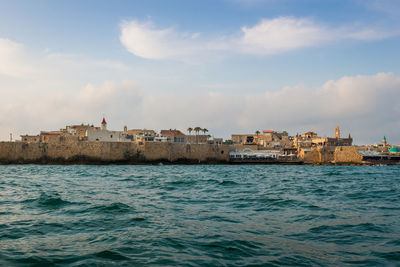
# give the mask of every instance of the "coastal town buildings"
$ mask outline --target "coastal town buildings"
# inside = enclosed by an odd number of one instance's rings
[[[365,146],[354,146],[350,133],[347,137],[342,137],[339,127],[335,127],[334,137],[320,137],[316,132],[310,131],[300,135],[291,136],[285,131],[279,131],[269,130],[257,131],[253,134],[232,134],[232,140],[225,141],[221,138],[213,138],[205,133],[209,130],[198,128],[188,130],[188,135],[177,129],[162,130],[158,133],[150,129],[129,129],[125,125],[122,131],[113,131],[108,129],[106,121],[104,117],[99,126],[84,124],[67,126],[57,131],[42,131],[37,135],[21,135],[21,140],[16,142],[4,143],[5,155],[10,155],[7,149],[11,149],[11,144],[21,143],[21,150],[16,150],[12,153],[19,151],[36,151],[31,155],[48,154],[53,156],[58,152],[59,157],[75,155],[79,158],[80,153],[86,153],[90,155],[104,151],[98,147],[108,147],[105,151],[112,151],[111,153],[123,161],[133,158],[137,160],[150,160],[170,158],[176,160],[195,160],[199,158],[203,160],[213,158],[217,161],[240,163],[277,163],[281,162],[294,163],[324,164],[329,163],[382,164],[400,164],[400,147],[389,144],[385,136],[380,144]],[[96,154],[97,159],[105,156],[101,154]],[[75,150],[82,146],[82,150]],[[205,134],[200,134],[201,130]]]
[[[319,137],[317,133],[310,131],[305,133],[301,135],[298,135],[293,138],[293,145],[297,148],[307,148],[321,146],[333,146],[331,147],[338,146],[351,146],[353,141],[350,134],[347,138],[344,138],[340,137],[340,130],[338,126],[336,126],[335,129],[335,137]]]

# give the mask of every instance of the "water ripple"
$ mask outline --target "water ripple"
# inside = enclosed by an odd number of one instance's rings
[[[397,166],[306,166],[250,165],[171,165],[159,166],[143,165],[137,166],[111,165],[107,166],[7,165],[0,168],[0,265],[9,266],[98,266],[166,265],[201,266],[259,265],[282,266],[335,266],[358,265],[369,266],[398,265],[400,258],[400,186]]]

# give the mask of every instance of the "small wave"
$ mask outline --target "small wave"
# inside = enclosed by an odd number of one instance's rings
[[[60,195],[57,193],[53,194],[49,194],[43,193],[37,198],[25,199],[20,203],[29,204],[27,205],[32,204],[39,207],[46,208],[59,208],[66,205],[71,204],[73,203],[62,199]]]
[[[310,232],[315,233],[331,233],[335,231],[338,232],[346,231],[355,232],[357,233],[362,232],[378,232],[383,233],[387,231],[383,228],[372,223],[360,223],[362,224],[351,225],[353,224],[333,225],[323,225],[309,229]]]
[[[397,264],[400,262],[400,251],[391,251],[387,252],[374,252],[371,254],[380,258],[383,258],[387,260],[392,261]]]
[[[203,180],[206,182],[212,184],[219,184],[220,182],[216,179],[205,179],[207,180]]]
[[[314,266],[321,265],[316,261],[314,260],[303,256],[297,255],[295,256],[283,256],[276,260],[269,262],[272,264],[278,266]]]
[[[333,219],[337,219],[337,216],[333,214],[322,215],[320,214],[304,214],[296,217],[293,221],[294,222],[301,222],[317,220],[321,220],[326,219],[330,220]]]
[[[124,213],[128,213],[134,210],[133,207],[130,206],[126,204],[118,202],[114,202],[114,203],[107,205],[101,205],[91,208],[88,209],[91,211],[98,211],[102,213],[108,213],[115,214]]]
[[[207,220],[219,222],[225,222],[236,223],[240,223],[240,221],[238,220],[232,219],[234,218],[229,218],[224,216],[212,215],[209,215],[198,218],[201,220]]]
[[[250,257],[258,254],[258,249],[263,245],[253,241],[239,240],[227,240],[225,241],[218,241],[210,242],[202,245],[202,246],[214,252],[218,252],[222,253],[226,256],[237,257]]]
[[[325,175],[329,177],[332,176],[341,176],[342,174],[342,172],[338,171],[331,171],[325,174]]]
[[[177,181],[171,181],[166,184],[177,185],[186,185],[188,186],[193,185],[197,182],[196,181],[190,180],[181,180]]]
[[[224,181],[218,183],[221,185],[226,186],[233,186],[238,185],[240,184],[236,182],[231,180],[222,180]]]
[[[104,259],[117,260],[115,261],[122,260],[129,260],[130,258],[123,255],[122,254],[115,251],[109,250],[106,250],[99,252],[95,254],[93,254],[97,257]]]
[[[400,239],[394,239],[396,240],[391,240],[386,243],[386,245],[391,245],[400,246]]]

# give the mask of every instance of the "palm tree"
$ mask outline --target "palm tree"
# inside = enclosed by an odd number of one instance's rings
[[[192,143],[191,132],[194,130],[192,129],[194,128],[190,127],[186,130],[188,131],[190,136],[188,140],[188,143]]]
[[[198,133],[203,129],[200,127],[195,127],[194,130],[197,135],[198,135]]]
[[[204,133],[205,136],[206,132],[208,132],[208,129],[204,128],[200,130]],[[207,137],[207,139],[208,139],[208,138]]]
[[[198,142],[198,134],[201,130],[203,128],[199,127],[195,127],[194,130],[196,134],[197,144]]]

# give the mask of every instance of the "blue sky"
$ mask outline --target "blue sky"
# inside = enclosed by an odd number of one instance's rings
[[[2,107],[0,114],[0,139],[7,139],[10,132],[16,135],[60,128],[69,123],[98,123],[102,114],[108,116],[111,128],[120,129],[127,123],[128,128],[186,128],[190,126],[207,127],[213,135],[227,137],[232,133],[242,133],[265,129],[288,130],[290,134],[310,130],[316,131],[322,135],[333,135],[334,125],[340,125],[344,133],[351,132],[357,143],[377,143],[386,134],[389,142],[400,143],[400,105],[393,99],[400,99],[400,52],[400,2],[387,0],[379,1],[305,1],[249,0],[177,1],[1,1],[0,18],[0,90]]]

